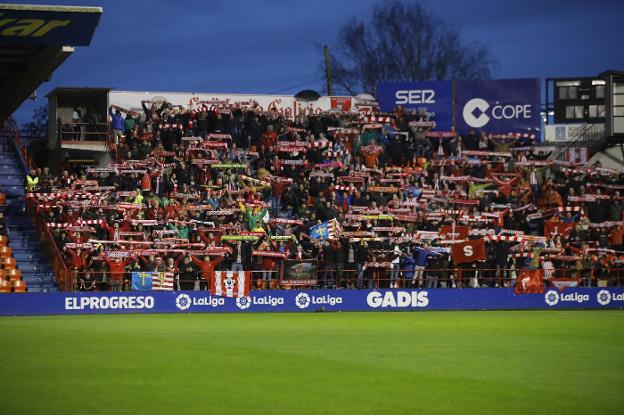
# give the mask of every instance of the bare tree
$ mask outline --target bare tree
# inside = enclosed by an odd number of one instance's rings
[[[366,23],[353,17],[340,31],[338,44],[333,50],[330,58],[333,81],[343,87],[351,94],[362,92],[373,92],[377,83],[381,81],[488,79],[491,75],[491,69],[494,63],[487,49],[480,44],[469,44],[462,39],[458,31],[451,28],[443,21],[433,15],[417,2],[406,2],[396,0],[381,3],[374,7],[370,21]]]
[[[39,138],[46,138],[48,134],[48,105],[43,105],[33,110],[33,116],[32,120],[24,124],[20,129],[28,136]]]

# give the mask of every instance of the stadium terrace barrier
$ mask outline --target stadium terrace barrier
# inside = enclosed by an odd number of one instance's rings
[[[4,140],[7,140],[12,143],[16,150],[16,152],[22,163],[27,171],[37,168],[34,162],[31,158],[29,154],[27,149],[22,142],[18,127],[15,122],[12,118],[7,118],[3,124],[3,131],[1,135],[4,136]]]
[[[114,137],[110,128],[110,124],[109,123],[106,141],[107,147],[111,153],[117,163],[121,163],[124,161],[123,157],[119,148],[119,145],[115,144]]]
[[[414,311],[437,310],[511,310],[554,309],[611,309],[624,308],[624,287],[613,288],[571,288],[561,291],[550,288],[542,294],[515,295],[512,289],[471,289],[457,290],[439,289],[417,290],[297,290],[253,291],[250,296],[236,299],[210,296],[208,292],[202,291],[91,293],[29,293],[18,295],[7,295],[0,297],[0,316],[38,315],[173,313],[256,312],[307,312],[330,311]]]
[[[114,291],[111,283],[110,272],[97,272],[77,271],[69,269],[68,272],[68,278],[72,285],[74,291]],[[280,284],[279,277],[277,271],[250,271],[252,279],[251,289],[280,289]],[[196,290],[208,290],[209,281],[203,278],[192,280],[178,279],[179,272],[175,272],[174,275],[175,286],[178,287],[178,283],[183,284],[196,285]],[[125,273],[122,281],[117,286],[117,291],[131,291],[132,278],[130,273]],[[268,279],[263,279],[263,274],[268,274]],[[290,289],[290,286],[282,286],[282,288]],[[84,278],[89,273],[89,279]]]
[[[58,136],[61,142],[73,143],[94,141],[99,142],[106,141],[110,131],[109,128],[109,123],[69,123],[65,124],[59,124],[57,131]]]
[[[313,287],[334,286],[340,288],[356,288],[361,282],[361,288],[377,289],[384,288],[391,288],[390,284],[394,282],[398,284],[396,288],[460,288],[513,287],[516,279],[509,276],[513,273],[518,275],[519,269],[502,269],[484,268],[454,269],[425,269],[420,279],[413,280],[414,270],[398,270],[399,275],[396,280],[392,280],[390,270],[374,271],[370,273],[365,272],[362,280],[358,281],[357,270],[347,269],[342,271],[342,277],[338,278],[333,270],[329,270],[330,275],[326,283],[324,279],[324,270],[318,270],[316,278],[317,284],[308,284],[296,285],[283,283],[281,278],[277,271],[250,271],[252,275],[252,290],[261,289],[308,289]],[[609,278],[601,280],[597,278],[593,269],[558,268],[553,270],[552,279],[544,279],[545,287],[551,287],[558,283],[569,286],[576,286],[611,287],[619,287],[624,279],[624,268],[611,268]],[[77,271],[64,268],[67,281],[63,287],[70,287],[64,291],[107,291],[111,289],[109,272],[95,272]],[[129,273],[125,273],[123,283],[118,286],[123,291],[129,291],[131,277]],[[91,276],[89,281],[93,281],[93,287],[87,290],[81,282],[87,273]],[[263,281],[261,275],[266,272],[270,274],[270,280]],[[202,290],[207,286],[206,280],[200,279]],[[180,280],[181,283],[195,283],[197,280]]]
[[[64,259],[57,246],[56,242],[41,215],[37,214],[37,200],[26,196],[25,201],[26,210],[34,222],[34,227],[40,237],[43,238],[43,244],[51,266],[54,271],[59,288],[64,291],[71,291],[73,286],[73,281]]]

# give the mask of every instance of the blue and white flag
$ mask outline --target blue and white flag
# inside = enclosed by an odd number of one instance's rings
[[[152,290],[152,280],[155,273],[151,272],[132,272],[132,290],[138,291],[145,290]]]
[[[337,239],[338,235],[341,230],[341,226],[335,218],[328,221],[314,226],[310,228],[310,237],[313,239],[327,240],[328,239]]]

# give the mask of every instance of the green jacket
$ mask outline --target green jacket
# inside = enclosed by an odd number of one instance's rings
[[[171,230],[175,230],[177,233],[176,237],[182,239],[190,239],[190,236],[191,228],[187,226],[181,227],[172,224],[168,224],[167,227]]]
[[[137,119],[129,115],[127,115],[124,122],[125,126],[125,130],[128,131],[132,130],[137,124]]]

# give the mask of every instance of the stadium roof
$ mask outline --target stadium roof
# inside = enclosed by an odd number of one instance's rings
[[[115,88],[109,87],[56,87],[45,96],[49,98],[56,95],[60,93],[64,95],[70,95],[80,97],[86,97],[90,95],[95,92],[103,92],[107,93]]]
[[[607,70],[599,74],[600,77],[604,77],[610,74],[612,74],[619,77],[624,76],[624,70],[619,70],[609,69],[611,70]]]
[[[0,118],[8,116],[44,82],[49,80],[53,72],[75,51],[74,46],[85,46],[89,45],[102,13],[102,7],[88,7],[32,5],[0,4],[0,92]]]

